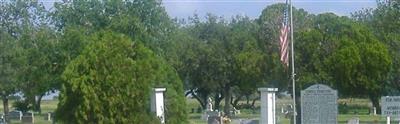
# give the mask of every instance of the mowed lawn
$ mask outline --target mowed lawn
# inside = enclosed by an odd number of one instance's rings
[[[354,109],[350,108],[348,114],[338,114],[338,120],[339,124],[346,124],[348,120],[354,117],[358,117],[361,124],[381,124],[385,123],[385,118],[378,115],[376,116],[367,114],[368,110],[362,109],[357,109],[357,107]],[[44,120],[45,117],[48,112],[53,112],[57,108],[58,100],[43,100],[42,103],[42,115],[35,114],[35,124],[51,124],[51,122]],[[201,119],[202,113],[197,113],[197,109],[200,105],[198,103],[195,99],[189,99],[188,97],[187,102],[187,108],[186,108],[189,113],[189,122],[192,124],[207,124],[207,122]],[[292,100],[288,99],[277,99],[277,110],[278,124],[290,124],[289,119],[284,116],[281,112],[281,108],[286,104],[290,104]],[[253,110],[241,110],[241,114],[235,116],[231,119],[259,119],[259,109]],[[342,103],[346,102],[348,106],[370,106],[369,100],[365,99],[340,99],[338,103]],[[255,102],[256,108],[259,108],[261,102],[257,101]],[[20,121],[12,121],[11,124],[20,124]],[[10,101],[10,109],[13,110],[12,105],[13,101]],[[0,106],[0,111],[3,112],[3,105]],[[392,121],[392,123],[400,123],[397,121]],[[223,101],[220,106],[223,107]],[[242,103],[246,103],[243,100]],[[194,110],[192,114],[192,109]]]

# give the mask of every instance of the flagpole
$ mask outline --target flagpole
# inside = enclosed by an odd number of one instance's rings
[[[290,0],[290,25],[291,41],[291,58],[292,62],[291,60],[292,72],[291,76],[292,82],[292,88],[293,92],[292,90],[293,98],[293,124],[296,124],[296,118],[297,114],[296,109],[296,97],[295,93],[296,95],[295,88],[295,73],[294,56],[294,46],[293,29],[293,11],[292,11],[293,9],[292,0]]]

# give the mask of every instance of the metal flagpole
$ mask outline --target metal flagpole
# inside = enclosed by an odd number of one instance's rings
[[[291,60],[292,72],[291,76],[292,80],[292,88],[293,92],[292,90],[293,98],[293,124],[296,124],[296,118],[297,114],[296,109],[296,103],[295,82],[295,74],[294,57],[294,46],[293,29],[293,11],[292,11],[293,9],[292,0],[290,0],[290,25],[291,41]]]

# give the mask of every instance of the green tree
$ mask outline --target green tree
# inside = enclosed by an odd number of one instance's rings
[[[400,32],[399,28],[400,26],[400,22],[398,18],[400,15],[400,1],[396,0],[387,1],[383,0],[377,0],[377,8],[373,9],[364,9],[359,11],[352,14],[352,18],[364,24],[368,25],[368,26],[379,40],[381,42],[385,44],[389,49],[390,56],[392,57],[392,65],[390,71],[390,77],[386,84],[385,89],[383,93],[386,94],[392,94],[400,92],[400,77],[398,74],[400,71],[400,54],[398,51],[400,48]]]
[[[19,83],[19,76],[20,68],[19,64],[21,56],[21,48],[16,45],[16,40],[3,30],[1,30],[0,35],[0,67],[0,86],[1,84],[0,91],[1,99],[2,99],[5,116],[4,116],[6,121],[8,121],[9,103],[9,98],[10,96],[18,91]]]
[[[189,94],[198,100],[202,107],[205,109],[208,97],[213,97],[214,103],[215,109],[221,110],[220,102],[225,99],[224,112],[229,115],[231,108],[231,104],[236,106],[238,102],[243,96],[252,94],[258,86],[264,85],[267,80],[263,77],[267,71],[267,67],[264,63],[266,57],[257,45],[256,33],[252,31],[258,30],[258,25],[247,17],[239,16],[233,18],[229,23],[223,19],[214,15],[208,14],[206,17],[207,21],[202,22],[197,15],[191,17],[188,25],[181,27],[181,31],[176,33],[172,40],[172,45],[166,50],[171,52],[168,60],[177,70],[181,77],[185,82],[186,89],[188,90],[187,94]],[[243,91],[243,94],[238,94],[232,95],[232,87]]]
[[[89,34],[102,29],[109,29],[126,35],[133,39],[141,42],[155,52],[156,54],[163,55],[162,49],[165,41],[167,40],[169,34],[173,29],[173,24],[165,10],[161,5],[161,1],[155,0],[131,0],[127,1],[123,0],[115,0],[111,1],[103,0],[92,0],[88,1],[82,0],[75,0],[73,1],[61,2],[55,4],[55,11],[52,13],[55,26],[61,31],[63,31],[67,28],[72,27],[76,27],[83,28],[85,33]]]
[[[39,27],[39,29],[31,30],[27,29],[27,31],[31,31],[31,33],[24,33],[22,37],[19,41],[23,49],[23,53],[24,59],[22,63],[21,75],[20,81],[22,81],[24,85],[19,88],[24,95],[26,102],[32,105],[32,109],[37,112],[41,113],[41,101],[43,96],[50,91],[54,91],[60,87],[61,83],[60,75],[64,69],[60,66],[59,66],[61,54],[59,49],[59,43],[53,30],[47,27]]]
[[[315,83],[321,83],[329,85],[337,89],[342,97],[369,97],[375,107],[380,108],[379,103],[379,99],[382,94],[382,90],[385,82],[388,78],[388,74],[391,64],[391,58],[389,54],[388,49],[385,45],[378,41],[374,35],[363,25],[353,21],[346,17],[339,17],[331,13],[321,14],[316,16],[314,20],[315,25],[313,29],[303,31],[297,38],[302,41],[295,46],[298,51],[296,55],[297,68],[299,75],[299,87],[304,88]]]
[[[28,54],[32,54],[25,49],[28,48],[33,48],[36,47],[32,44],[26,44],[33,41],[31,40],[36,38],[36,31],[41,27],[46,24],[46,12],[43,6],[37,2],[31,1],[13,0],[9,1],[0,3],[0,25],[2,41],[4,48],[2,52],[4,56],[4,73],[5,79],[1,82],[8,84],[3,87],[8,89],[2,92],[3,101],[6,115],[8,112],[8,96],[18,91],[26,91],[21,87],[29,85],[27,77],[35,75],[37,73],[30,72],[28,68],[32,69],[37,67],[28,64]],[[41,90],[41,92],[48,92],[46,91],[42,91],[42,87],[35,87]],[[36,82],[38,83],[42,83],[47,85],[47,82]],[[37,95],[35,94],[23,94],[26,95]]]
[[[88,44],[79,56],[69,64],[63,74],[63,78],[66,82],[61,90],[60,101],[57,111],[57,119],[62,122],[75,123],[156,123],[155,115],[150,112],[150,92],[152,87],[166,87],[167,89],[165,102],[166,106],[165,110],[166,114],[167,123],[187,123],[185,110],[180,109],[185,107],[182,85],[175,72],[160,59],[155,56],[150,50],[143,46],[141,42],[132,41],[126,36],[108,31],[102,31],[87,38]]]

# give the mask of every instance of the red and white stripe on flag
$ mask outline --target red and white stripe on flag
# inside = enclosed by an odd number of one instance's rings
[[[287,67],[289,66],[289,61],[288,38],[289,29],[288,22],[288,13],[289,5],[287,0],[286,1],[286,6],[287,6],[284,10],[283,14],[282,25],[280,32],[280,59],[283,64]]]
[[[289,56],[288,47],[288,37],[289,29],[288,25],[287,25],[284,23],[282,23],[282,26],[280,32],[280,59],[283,64],[287,67],[288,67]]]

